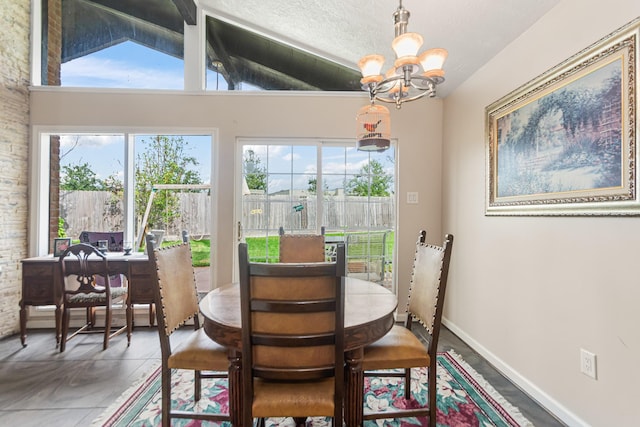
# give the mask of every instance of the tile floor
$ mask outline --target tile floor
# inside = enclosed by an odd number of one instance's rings
[[[96,334],[79,336],[68,342],[66,351],[61,354],[56,349],[53,330],[28,330],[27,346],[23,348],[17,335],[0,340],[0,426],[35,426],[59,427],[88,426],[140,376],[160,360],[157,329],[142,327],[135,329],[130,347],[126,347],[126,336],[115,337],[106,351],[102,351],[102,334]],[[482,375],[510,402],[517,407],[535,426],[542,427],[564,426],[560,422],[513,385],[452,333],[445,329],[441,334],[439,350],[444,351],[453,349],[459,354]]]

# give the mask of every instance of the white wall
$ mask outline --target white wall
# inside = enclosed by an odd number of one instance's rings
[[[638,425],[636,406],[640,379],[640,281],[636,272],[640,251],[640,218],[606,217],[484,217],[485,183],[485,147],[484,110],[486,106],[595,42],[640,15],[640,2],[636,0],[564,0],[482,68],[445,100],[443,191],[443,230],[456,235],[445,311],[446,323],[531,394],[571,425],[618,426]],[[579,358],[580,347],[597,354],[598,379],[594,380],[580,373]]]
[[[96,130],[125,128],[132,133],[137,129],[165,131],[173,127],[182,130],[193,128],[217,129],[218,137],[217,151],[218,163],[214,165],[213,186],[218,208],[213,247],[215,255],[215,285],[231,282],[233,270],[233,255],[236,250],[236,233],[234,213],[234,178],[240,161],[236,157],[236,138],[243,137],[353,138],[355,143],[355,116],[358,109],[368,101],[365,94],[282,93],[221,93],[193,94],[174,92],[91,90],[40,87],[32,89],[31,104],[31,125],[44,133],[50,128],[60,132],[65,126]],[[430,240],[441,241],[441,192],[442,100],[430,99],[406,105],[398,112],[392,106],[392,137],[398,139],[398,250],[399,312],[404,313],[417,232],[424,227],[428,230]],[[406,205],[406,194],[409,190],[419,192],[419,204]]]

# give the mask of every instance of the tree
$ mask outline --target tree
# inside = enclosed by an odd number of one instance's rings
[[[250,190],[261,190],[266,191],[267,187],[266,171],[265,167],[261,165],[261,161],[259,157],[258,158],[253,150],[250,149],[245,152],[244,159],[244,174],[247,185]]]
[[[316,194],[317,192],[317,178],[309,178],[308,181],[308,187],[307,191],[311,194]],[[327,183],[325,182],[323,186],[323,191],[326,193],[329,189]]]
[[[374,159],[363,165],[359,173],[346,183],[345,188],[346,194],[361,196],[386,197],[390,195],[393,177],[386,172],[380,162]]]
[[[111,230],[119,230],[124,226],[123,213],[123,209],[124,185],[123,181],[119,179],[117,175],[112,174],[103,181],[103,190],[111,193],[110,198],[105,201],[104,212],[104,217],[105,223],[109,228]]]
[[[311,194],[316,194],[317,192],[317,178],[309,178],[308,183],[308,192]]]
[[[187,155],[186,148],[188,144],[182,137],[159,135],[154,137],[149,141],[141,140],[146,149],[137,156],[135,171],[136,180],[135,197],[138,208],[136,214],[138,221],[142,220],[151,192],[152,186],[159,184],[201,184],[202,182],[198,172],[189,168],[199,164],[195,157]],[[168,228],[180,214],[177,196],[173,193],[163,190],[156,193],[147,222],[148,227],[163,229]]]
[[[94,171],[91,169],[89,164],[85,162],[81,164],[62,166],[60,189],[67,191],[97,191],[104,190],[104,182],[99,179]]]

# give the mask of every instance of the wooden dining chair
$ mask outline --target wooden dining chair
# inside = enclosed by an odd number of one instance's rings
[[[173,369],[193,370],[195,377],[194,401],[200,401],[202,378],[227,378],[229,363],[226,349],[212,341],[200,326],[199,311],[195,274],[192,265],[192,256],[189,243],[159,248],[154,248],[154,236],[146,235],[146,244],[152,269],[157,319],[162,361],[161,375],[162,391],[162,426],[171,426],[171,418],[182,418],[215,421],[230,421],[229,413],[218,413],[214,414],[191,411],[171,410],[171,374]],[[172,334],[192,318],[194,325],[194,330],[176,346],[172,346]]]
[[[61,288],[59,291],[63,301],[62,326],[60,345],[60,352],[64,352],[66,348],[66,342],[79,334],[88,333],[102,332],[104,336],[103,341],[103,350],[107,350],[110,339],[122,333],[127,332],[127,345],[130,345],[132,312],[128,289],[122,286],[112,287],[109,272],[107,256],[90,244],[80,243],[68,247],[58,258],[60,275],[59,283]],[[122,303],[126,309],[126,316],[125,325],[111,332],[113,303]],[[69,336],[71,309],[83,308],[86,312],[86,319],[84,324]],[[105,326],[101,329],[96,326],[96,307],[103,307],[105,311]],[[99,284],[97,278],[101,279]]]
[[[299,419],[316,416],[332,417],[334,426],[342,426],[343,419],[344,369],[344,246],[340,245],[336,262],[302,263],[249,263],[246,243],[240,243],[239,249],[242,338],[242,426],[252,426],[254,418],[279,417],[293,417]]]
[[[284,263],[311,262],[322,262],[326,260],[325,249],[325,242],[324,235],[310,234],[286,234],[281,226],[279,232],[279,262]]]
[[[448,274],[453,242],[453,235],[447,233],[442,247],[425,243],[426,233],[423,229],[417,242],[407,309],[407,318],[404,325],[396,325],[381,339],[365,347],[362,365],[364,376],[391,377],[404,377],[404,399],[411,400],[411,368],[428,367],[428,406],[387,412],[364,413],[364,402],[360,402],[361,420],[425,416],[429,416],[429,427],[435,427],[437,410],[436,403],[436,366],[437,350]],[[414,321],[420,322],[426,330],[429,340],[426,346],[411,330]],[[388,370],[402,368],[402,372],[378,372],[382,370]]]

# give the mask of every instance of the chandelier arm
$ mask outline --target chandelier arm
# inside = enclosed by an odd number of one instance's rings
[[[410,87],[414,88],[418,90],[430,90],[433,88],[434,84],[433,80],[431,78],[422,76],[414,76],[410,81]]]
[[[424,91],[415,95],[409,96],[405,95],[402,97],[395,96],[392,98],[388,98],[377,96],[374,98],[378,101],[388,103],[393,103],[397,106],[401,105],[401,104],[419,99],[427,95],[431,95],[431,91]]]
[[[372,102],[373,104],[375,97],[376,99],[377,88],[377,84],[375,83],[368,83],[370,84],[363,85],[363,87],[362,88],[368,92],[371,104]]]
[[[403,80],[403,76],[398,75],[396,76],[390,77],[383,80],[376,84],[370,84],[364,88],[375,95],[379,93],[386,93],[393,89],[396,83]]]

